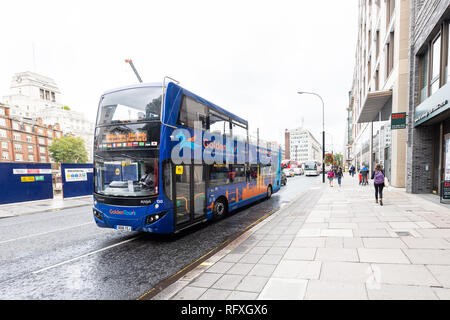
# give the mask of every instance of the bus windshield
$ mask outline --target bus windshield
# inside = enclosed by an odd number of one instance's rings
[[[162,87],[141,87],[139,88],[132,88],[105,94],[100,103],[99,113],[97,121],[97,126],[101,125],[118,124],[128,122],[134,122],[158,120],[160,119],[160,115],[162,98]]]
[[[317,164],[314,162],[305,162],[305,170],[317,170]]]
[[[125,154],[119,151],[115,152],[104,152],[95,156],[95,192],[103,195],[129,197],[144,197],[158,194],[158,168],[159,160],[156,156],[157,151],[150,153],[147,151],[130,151]]]

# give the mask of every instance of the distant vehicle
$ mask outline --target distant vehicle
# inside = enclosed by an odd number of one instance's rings
[[[282,170],[281,175],[281,185],[284,186],[287,184],[287,177],[286,175]]]
[[[282,170],[288,178],[289,177],[293,177],[295,176],[295,172],[293,168],[290,169],[286,168]]]
[[[281,163],[281,168],[284,169],[289,169],[295,167],[293,166],[298,166],[298,163],[296,161],[292,160],[282,160]]]
[[[301,175],[303,174],[303,170],[297,163],[293,163],[290,165],[290,169],[293,169],[296,176],[297,175]]]
[[[306,161],[304,165],[305,165],[305,167],[304,171],[306,176],[318,176],[320,171],[319,170],[318,165],[316,161]]]

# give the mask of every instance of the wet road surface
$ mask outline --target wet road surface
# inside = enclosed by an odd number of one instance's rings
[[[121,300],[136,299],[162,281],[196,260],[271,211],[277,210],[303,192],[321,185],[321,177],[298,176],[288,179],[287,187],[284,187],[269,200],[262,201],[234,212],[221,221],[199,225],[172,236],[165,236],[98,228],[94,223],[90,206],[4,219],[0,219],[0,299],[116,299]]]

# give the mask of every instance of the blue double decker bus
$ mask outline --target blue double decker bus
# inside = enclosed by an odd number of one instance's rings
[[[247,121],[190,92],[173,82],[153,84],[138,84],[105,92],[101,97],[97,115],[94,146],[94,199],[93,214],[97,226],[120,230],[149,232],[166,234],[178,232],[195,224],[224,217],[227,213],[261,199],[268,198],[280,189],[281,152],[278,146],[253,142],[249,138]]]

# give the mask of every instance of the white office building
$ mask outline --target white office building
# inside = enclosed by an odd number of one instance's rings
[[[315,160],[321,162],[322,160],[322,148],[320,144],[308,130],[301,128],[293,129],[290,130],[286,129],[285,134],[285,154],[287,159],[298,161],[302,163],[306,161]]]
[[[64,106],[61,101],[61,93],[55,81],[48,77],[32,72],[27,71],[14,74],[12,79],[9,94],[3,97],[3,102],[10,107],[12,117],[36,120],[37,118],[41,118],[44,123],[51,124],[59,123],[64,135],[69,134],[80,137],[84,140],[88,157],[88,161],[92,163],[93,157],[92,155],[94,134],[94,124],[86,119],[83,114]]]

